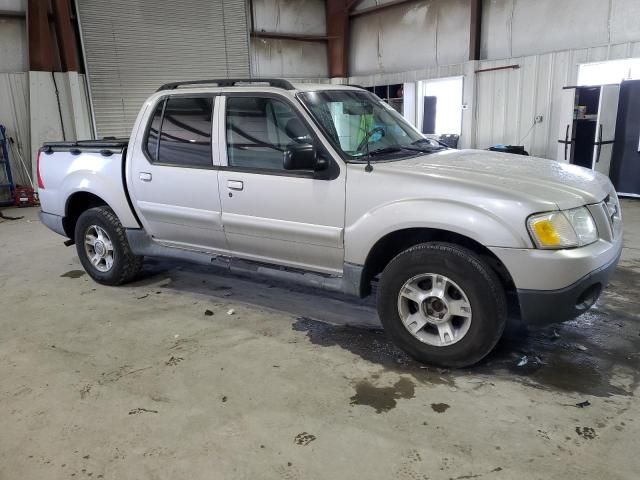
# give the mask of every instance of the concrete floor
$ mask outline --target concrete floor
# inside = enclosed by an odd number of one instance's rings
[[[338,296],[329,297],[171,262],[148,261],[142,280],[126,287],[112,288],[97,285],[82,272],[74,250],[36,221],[36,209],[5,209],[5,215],[25,215],[25,219],[0,222],[0,479],[350,479],[359,478],[392,479],[636,479],[640,468],[640,404],[637,400],[640,357],[640,202],[625,201],[626,249],[611,285],[595,309],[571,323],[528,332],[513,327],[491,356],[479,366],[459,372],[421,367],[394,348],[380,331],[371,301],[351,303]],[[517,366],[526,355],[527,365]]]

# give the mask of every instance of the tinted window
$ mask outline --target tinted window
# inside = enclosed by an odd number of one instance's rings
[[[156,109],[152,118],[148,133],[146,145],[147,151],[148,154],[153,161],[157,161],[157,157],[158,151],[157,152],[158,142],[158,133],[160,128],[162,116],[162,112],[165,102],[161,101],[156,108]]]
[[[228,164],[232,166],[276,170],[283,170],[283,155],[288,146],[292,143],[311,143],[311,137],[307,128],[288,104],[279,100],[268,98],[242,97],[229,97],[226,101],[226,133]]]
[[[157,159],[152,156],[157,162],[179,166],[188,166],[203,167],[212,166],[211,150],[212,106],[213,99],[209,97],[196,97],[174,96],[167,100],[162,120]],[[149,134],[148,145],[152,146],[153,141],[152,136],[154,117]]]

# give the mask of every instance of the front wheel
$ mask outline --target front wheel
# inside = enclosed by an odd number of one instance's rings
[[[413,357],[422,362],[449,367],[464,367],[477,363],[492,350],[502,335],[506,322],[506,300],[504,290],[496,274],[483,260],[470,250],[453,244],[441,243],[425,243],[413,247],[401,253],[392,260],[383,271],[378,290],[378,312],[385,329],[397,345]]]
[[[134,255],[131,250],[127,240],[124,228],[115,214],[111,209],[105,206],[88,209],[80,215],[75,227],[75,240],[78,256],[86,272],[97,282],[106,285],[119,285],[133,280],[142,267],[143,257]]]

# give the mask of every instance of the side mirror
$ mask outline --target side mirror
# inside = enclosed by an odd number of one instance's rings
[[[317,171],[324,170],[328,167],[328,163],[323,159],[318,157],[316,149],[314,145],[306,143],[302,144],[293,143],[288,145],[283,158],[283,165],[285,170],[300,170]]]

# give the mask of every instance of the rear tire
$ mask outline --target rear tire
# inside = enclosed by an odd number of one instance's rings
[[[86,272],[98,283],[112,286],[124,284],[133,280],[142,268],[143,257],[134,255],[131,250],[126,237],[125,229],[115,214],[108,206],[90,208],[81,214],[76,224],[75,233],[75,242],[79,258]]]
[[[474,252],[454,244],[442,243],[425,243],[413,247],[397,255],[383,271],[379,285],[377,302],[379,315],[386,332],[398,346],[418,361],[435,365],[458,368],[469,366],[478,362],[494,348],[505,328],[507,313],[506,297],[502,284],[494,271]]]

